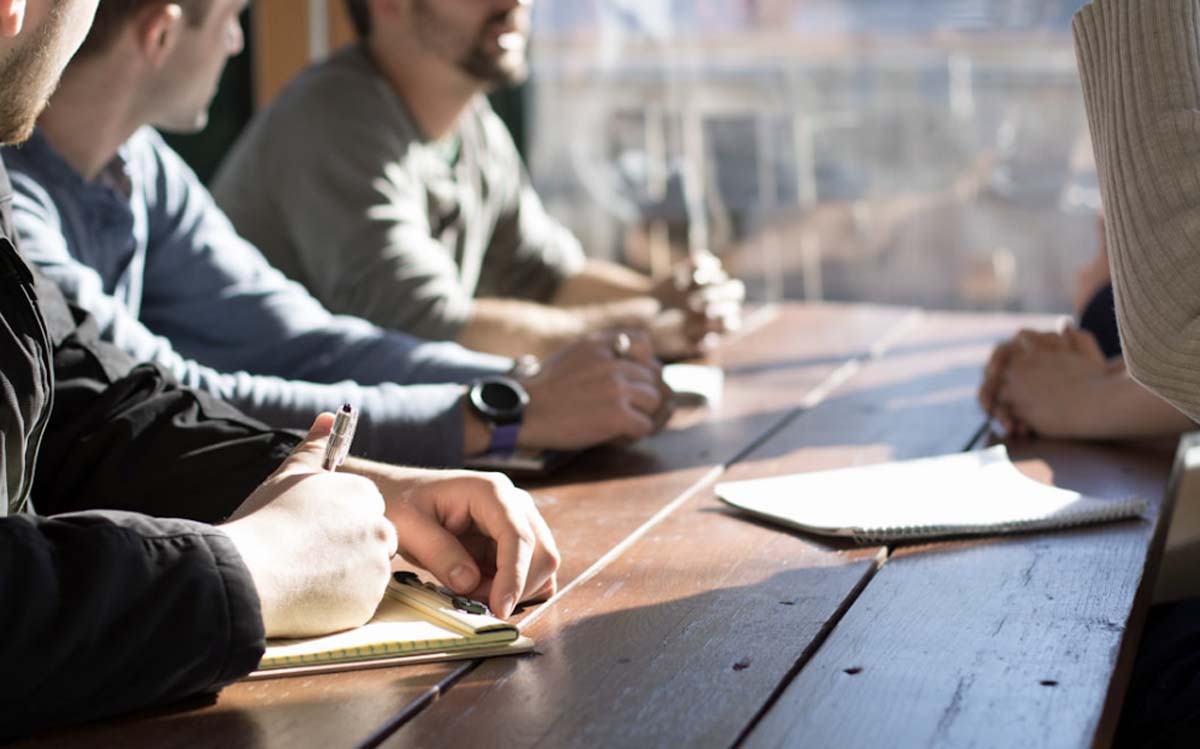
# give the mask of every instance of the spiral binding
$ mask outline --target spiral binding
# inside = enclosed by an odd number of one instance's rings
[[[858,529],[852,537],[855,542],[862,545],[897,541],[901,542],[951,536],[982,535],[997,535],[1046,530],[1055,530],[1114,521],[1127,518],[1142,517],[1150,505],[1145,499],[1128,499],[1106,505],[1104,509],[1070,512],[1045,518],[1036,518],[992,525],[944,525],[898,526],[864,529]]]

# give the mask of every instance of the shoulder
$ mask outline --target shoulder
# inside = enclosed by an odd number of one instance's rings
[[[260,118],[268,124],[273,133],[282,130],[303,131],[309,127],[349,129],[365,123],[378,127],[395,127],[402,109],[394,94],[359,46],[352,45],[342,49],[326,60],[308,68],[282,90]]]
[[[62,159],[54,150],[38,130],[22,145],[5,146],[0,150],[5,165],[9,171],[12,179],[12,186],[18,190],[23,189],[19,186],[35,183],[47,186],[74,186],[82,180]]]
[[[191,168],[177,152],[167,143],[159,132],[150,126],[143,126],[132,135],[123,145],[120,152],[129,164],[143,171],[147,176],[160,175],[170,178],[182,178],[199,182]]]
[[[52,177],[55,170],[40,148],[46,144],[39,142],[35,147],[28,143],[24,147],[6,146],[1,150],[4,166],[8,167],[5,183],[7,196],[11,202],[14,218],[24,228],[41,223],[59,224],[59,211],[55,194],[61,194],[62,190],[53,190],[56,184]]]
[[[14,171],[11,175],[11,207],[14,224],[23,235],[45,228],[57,232],[61,230],[62,220],[59,206],[50,190],[30,174]]]
[[[184,159],[172,148],[154,128],[145,125],[137,131],[122,145],[121,154],[127,161],[130,178],[142,187],[144,199],[148,208],[153,209],[160,204],[176,206],[191,199],[196,194],[208,194],[201,181]]]
[[[280,178],[286,174],[311,174],[314,169],[343,170],[350,163],[388,163],[401,160],[411,144],[419,140],[416,129],[401,102],[356,44],[341,50],[330,58],[309,68],[283,90],[248,126],[228,156],[215,182],[222,191],[236,174],[243,180],[256,182],[264,172]]]
[[[61,190],[54,190],[52,185],[41,182],[35,174],[13,170],[11,174],[11,228],[19,240],[21,251],[26,257],[39,261],[67,256],[67,230],[64,224],[64,211],[71,212],[71,202]],[[59,198],[66,200],[60,205]]]

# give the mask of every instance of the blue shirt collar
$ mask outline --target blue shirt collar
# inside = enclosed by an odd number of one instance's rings
[[[113,158],[102,170],[95,181],[88,182],[57,152],[45,137],[40,128],[36,128],[29,140],[19,148],[23,151],[27,151],[42,172],[39,178],[55,182],[72,190],[78,190],[88,193],[102,192],[108,194],[113,194],[127,204],[132,195],[132,176],[129,169],[128,142],[122,144]]]

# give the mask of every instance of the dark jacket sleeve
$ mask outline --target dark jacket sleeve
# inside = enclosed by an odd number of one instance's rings
[[[188,521],[154,519],[122,512],[93,512],[42,518],[30,516],[0,517],[0,655],[4,676],[0,681],[0,739],[169,702],[198,693],[214,691],[254,669],[264,649],[264,637],[258,599],[251,578],[230,540],[214,528]]]
[[[268,428],[208,394],[181,387],[165,371],[154,365],[136,365],[124,352],[99,340],[96,324],[87,313],[67,305],[57,287],[40,276],[37,291],[54,350],[54,409],[41,446],[33,496],[33,508],[41,515],[96,509],[113,509],[210,522],[223,521],[277,467],[299,440],[298,434]]]

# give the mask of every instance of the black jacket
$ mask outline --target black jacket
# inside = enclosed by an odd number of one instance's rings
[[[0,669],[0,739],[157,704],[216,689],[250,671],[261,657],[264,639],[258,600],[248,571],[228,539],[208,524],[226,518],[281,461],[297,442],[297,435],[268,429],[209,396],[182,388],[155,366],[137,365],[119,350],[99,341],[92,319],[67,304],[57,288],[29,268],[14,249],[11,230],[11,186],[0,163]]]

